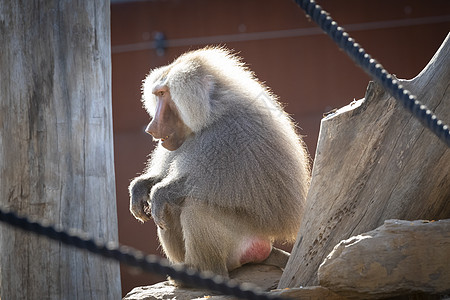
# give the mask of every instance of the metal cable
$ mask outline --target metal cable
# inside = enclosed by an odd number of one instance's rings
[[[320,26],[325,33],[329,35],[336,44],[355,62],[397,100],[401,103],[401,105],[414,115],[423,125],[429,129],[450,148],[450,128],[441,121],[437,117],[434,113],[419,101],[407,90],[403,88],[395,78],[384,69],[382,65],[375,60],[352,38],[330,17],[328,13],[324,10],[312,0],[296,0],[295,2]]]
[[[104,243],[88,237],[86,233],[79,232],[72,230],[67,232],[50,225],[45,225],[38,222],[29,220],[25,217],[19,216],[16,213],[0,208],[0,221],[29,232],[44,236],[67,245],[86,250],[90,252],[140,269],[147,272],[166,275],[175,280],[179,280],[188,285],[207,289],[218,292],[225,295],[229,295],[244,299],[267,300],[281,300],[285,298],[258,291],[252,285],[248,284],[243,285],[231,280],[209,273],[202,273],[180,266],[173,266],[165,259],[152,255],[147,255],[142,252],[130,247],[122,246],[115,243]]]

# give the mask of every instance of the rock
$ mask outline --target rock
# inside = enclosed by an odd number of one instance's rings
[[[348,299],[343,296],[341,296],[324,287],[318,286],[312,286],[308,287],[292,288],[278,289],[270,292],[270,294],[293,299],[300,300],[324,300],[322,299],[331,300],[343,300]]]
[[[208,299],[212,300],[229,299],[234,299],[234,297],[220,295],[217,293],[202,289],[186,288],[179,288],[173,285],[168,280],[154,285],[141,287],[136,287],[123,298],[125,300],[139,300],[174,299],[180,300],[195,299]],[[230,278],[240,283],[250,283],[258,287],[260,291],[268,291],[276,288],[282,273],[281,269],[275,266],[256,264],[249,264],[235,270],[230,273]]]
[[[164,281],[150,286],[136,287],[126,295],[123,299],[126,300],[142,300],[165,299],[177,299],[181,300],[188,299],[200,299],[212,294],[209,292],[204,290],[194,289],[188,289],[178,288],[173,285],[168,281]]]
[[[340,242],[333,250],[319,267],[318,274],[320,285],[340,294],[357,298],[374,298],[418,293],[423,294],[444,294],[450,292],[450,219],[438,221],[410,221],[388,220],[381,227],[369,232]]]

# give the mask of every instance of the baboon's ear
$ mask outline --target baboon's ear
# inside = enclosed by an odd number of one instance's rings
[[[215,82],[214,77],[211,75],[205,75],[204,79],[204,83],[205,89],[207,89],[211,94],[211,92],[214,88]]]

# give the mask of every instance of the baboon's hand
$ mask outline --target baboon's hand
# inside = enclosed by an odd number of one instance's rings
[[[165,211],[166,203],[163,201],[153,201],[151,205],[151,216],[153,219],[156,225],[162,229],[167,229],[167,223],[166,225],[164,214],[165,216]]]
[[[149,179],[143,179],[138,177],[132,181],[129,187],[130,199],[130,211],[137,220],[144,222],[150,220],[150,197],[149,199],[150,190],[153,184],[153,181]]]
[[[166,210],[167,206],[180,205],[183,201],[185,197],[185,178],[178,178],[170,181],[163,181],[155,185],[152,189],[150,195],[151,211],[151,215],[156,225],[163,229],[167,229],[166,214]]]

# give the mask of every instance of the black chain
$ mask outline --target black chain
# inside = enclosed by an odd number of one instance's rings
[[[312,0],[296,0],[295,2],[319,25],[326,34],[328,34],[337,45],[346,52],[349,57],[354,61],[397,100],[425,126],[429,129],[445,143],[450,147],[450,128],[438,119],[436,115],[418,100],[407,90],[402,87],[394,77],[390,74],[374,59],[370,55],[366,53],[364,49],[330,17],[328,13],[324,10]]]
[[[19,216],[13,212],[4,210],[0,208],[0,221],[21,229],[59,241],[64,244],[88,251],[106,258],[112,259],[148,272],[170,276],[172,279],[179,280],[188,285],[207,289],[218,292],[225,295],[230,295],[244,299],[267,300],[278,300],[287,299],[281,297],[257,291],[249,285],[241,285],[234,281],[215,275],[199,272],[179,266],[173,266],[165,259],[152,255],[147,255],[142,252],[127,246],[122,246],[115,243],[103,243],[99,241],[88,237],[86,233],[71,231],[65,231],[56,228],[50,225],[44,225],[38,222],[28,220],[26,217]]]

